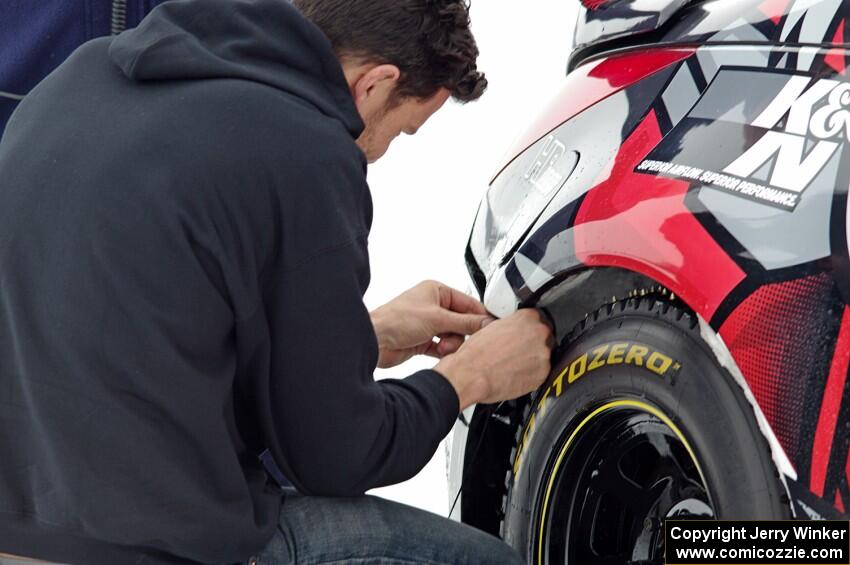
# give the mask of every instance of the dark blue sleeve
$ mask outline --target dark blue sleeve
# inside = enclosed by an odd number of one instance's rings
[[[0,134],[21,97],[26,94],[70,55],[80,45],[91,39],[111,34],[113,0],[5,0],[3,4],[0,20],[0,86]],[[134,27],[152,9],[165,0],[126,0],[126,27]]]

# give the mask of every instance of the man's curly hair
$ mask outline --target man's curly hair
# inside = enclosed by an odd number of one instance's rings
[[[293,0],[293,4],[325,33],[340,58],[353,57],[380,64],[393,64],[402,71],[395,94],[400,97],[430,98],[441,88],[446,88],[457,101],[466,102],[477,100],[487,88],[487,79],[477,69],[478,48],[470,29],[469,6],[468,0]]]

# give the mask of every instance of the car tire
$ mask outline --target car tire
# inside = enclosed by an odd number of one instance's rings
[[[526,406],[522,425],[518,430],[507,477],[502,537],[532,563],[615,564],[663,562],[663,522],[665,518],[782,519],[790,517],[790,508],[767,442],[758,425],[753,410],[741,388],[701,337],[696,316],[661,299],[628,299],[605,307],[589,317],[570,334],[549,380]]]

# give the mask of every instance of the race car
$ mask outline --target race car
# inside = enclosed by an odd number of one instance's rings
[[[850,255],[848,251],[848,187],[850,183],[850,85],[847,66],[850,7],[849,0],[582,0],[568,74],[549,108],[527,130],[483,197],[465,252],[474,287],[489,310],[502,317],[522,307],[538,307],[555,323],[557,339],[550,378],[536,393],[512,402],[474,407],[456,425],[450,449],[450,496],[460,498],[452,517],[503,537],[532,563],[611,564],[663,563],[663,520],[670,518],[740,519],[847,518],[850,501],[850,382]]]

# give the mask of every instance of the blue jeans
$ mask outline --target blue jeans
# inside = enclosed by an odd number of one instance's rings
[[[416,564],[439,565],[520,565],[525,563],[516,552],[499,539],[475,529],[428,512],[375,497],[339,498],[310,497],[286,494],[284,499],[277,531],[267,546],[249,562],[258,565],[411,565]]]

